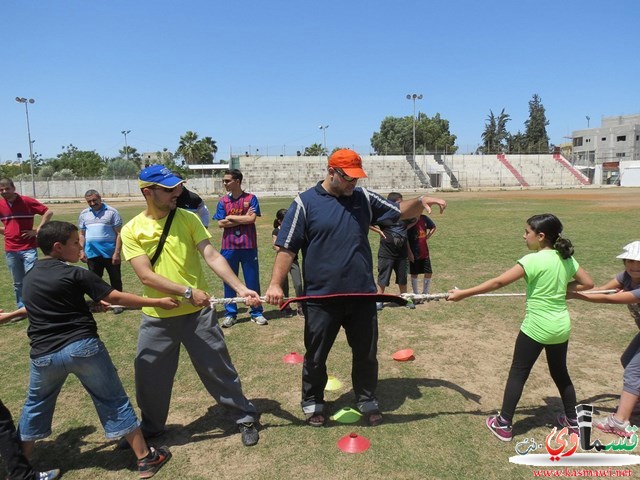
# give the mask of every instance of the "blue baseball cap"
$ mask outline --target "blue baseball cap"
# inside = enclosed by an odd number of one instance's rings
[[[141,189],[153,185],[158,185],[163,187],[172,188],[186,181],[174,174],[165,166],[160,164],[156,164],[148,167],[141,171],[139,177],[139,185]]]

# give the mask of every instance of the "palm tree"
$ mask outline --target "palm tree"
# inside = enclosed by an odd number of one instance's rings
[[[482,134],[483,146],[482,153],[486,154],[491,153],[494,148],[496,144],[496,140],[497,120],[495,116],[490,109],[490,114],[487,118],[487,122],[485,125],[485,129]]]
[[[304,151],[303,156],[325,156],[327,152],[323,145],[316,143],[315,143],[310,146],[305,148]]]
[[[187,131],[184,135],[180,137],[179,146],[176,152],[176,155],[182,156],[187,164],[193,164],[197,163],[200,157],[199,152],[198,137],[197,133],[191,131]]]
[[[214,158],[218,148],[217,149],[216,141],[211,138],[213,137],[205,137],[197,142],[200,150],[200,163],[206,163],[208,164],[213,163]]]
[[[507,147],[506,142],[509,135],[506,129],[506,124],[510,119],[510,115],[505,113],[504,107],[497,119],[495,139],[497,144],[502,152]]]
[[[482,133],[483,147],[483,153],[498,153],[503,151],[506,146],[505,143],[509,135],[506,129],[506,124],[510,119],[510,115],[506,113],[504,107],[499,115],[495,116],[491,110],[486,122],[484,132]]]
[[[213,137],[203,137],[202,139],[198,139],[198,134],[188,130],[185,135],[181,136],[179,146],[175,154],[184,158],[186,164],[208,164],[212,163],[217,149],[216,141],[211,138]]]

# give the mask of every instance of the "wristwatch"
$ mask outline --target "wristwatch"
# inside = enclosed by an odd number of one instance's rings
[[[192,287],[188,286],[182,295],[185,299],[190,300],[192,297]]]

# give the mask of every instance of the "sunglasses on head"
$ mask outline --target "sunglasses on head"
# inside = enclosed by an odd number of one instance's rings
[[[150,187],[150,189],[155,190],[160,190],[167,193],[171,193],[180,188],[182,188],[182,184],[179,184],[175,186],[170,188],[166,187],[158,186]]]

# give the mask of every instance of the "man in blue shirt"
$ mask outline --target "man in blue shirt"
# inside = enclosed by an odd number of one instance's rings
[[[122,245],[120,235],[122,221],[118,211],[102,201],[98,191],[92,189],[85,192],[85,199],[89,207],[83,210],[79,216],[78,225],[80,237],[80,243],[83,248],[81,255],[81,260],[87,263],[89,270],[101,277],[105,269],[108,273],[111,287],[122,292],[121,265],[121,251]]]
[[[376,286],[373,276],[373,260],[368,238],[369,226],[374,223],[417,217],[425,208],[430,213],[430,205],[438,205],[442,213],[447,204],[444,200],[425,196],[396,203],[388,200],[364,188],[356,187],[358,179],[366,177],[360,156],[352,150],[342,149],[331,154],[325,179],[297,197],[287,211],[275,243],[280,249],[277,253],[271,281],[266,294],[266,302],[276,305],[281,304],[283,297],[282,284],[298,251],[302,250],[305,295],[311,297],[304,305],[305,321],[304,341],[306,350],[303,368],[302,408],[309,426],[323,426],[326,419],[324,408],[324,389],[327,381],[326,360],[340,328],[343,327],[353,354],[352,379],[357,408],[365,415],[369,425],[374,426],[383,422],[375,392],[378,378],[377,346],[378,330],[375,298]]]

